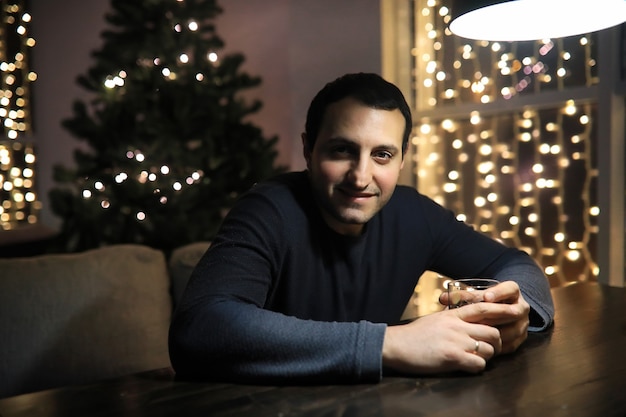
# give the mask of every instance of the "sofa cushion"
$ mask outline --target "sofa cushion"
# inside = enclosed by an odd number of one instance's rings
[[[169,269],[172,288],[172,296],[175,307],[180,300],[191,274],[198,262],[210,245],[210,242],[195,242],[176,249],[171,254],[169,262]]]
[[[167,335],[172,308],[166,262],[162,252],[139,245],[113,245],[76,254],[43,255],[29,258],[0,259],[0,368],[0,397],[64,385],[84,383],[145,370],[169,366]]]

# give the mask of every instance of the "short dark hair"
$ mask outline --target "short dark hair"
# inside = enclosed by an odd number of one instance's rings
[[[316,141],[325,112],[328,106],[345,98],[350,97],[371,108],[387,110],[399,109],[404,117],[405,121],[405,127],[402,145],[402,153],[406,151],[412,126],[412,122],[410,109],[401,91],[393,84],[385,80],[377,74],[371,73],[355,73],[344,75],[331,82],[327,83],[317,94],[313,99],[308,109],[305,127],[305,131],[307,138],[307,145],[311,151]]]

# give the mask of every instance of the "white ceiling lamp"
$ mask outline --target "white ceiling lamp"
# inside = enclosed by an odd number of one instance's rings
[[[621,24],[626,20],[626,0],[534,0],[484,1],[458,0],[450,2],[452,20],[449,26],[450,31],[456,35],[471,39],[493,41],[519,41],[566,37],[596,31]]]

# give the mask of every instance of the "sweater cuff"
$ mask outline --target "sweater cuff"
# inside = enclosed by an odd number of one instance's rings
[[[361,382],[379,382],[382,378],[382,351],[385,333],[387,325],[383,323],[373,323],[365,321],[359,322],[358,336],[357,359],[360,362],[356,364],[358,372],[357,379]]]
[[[528,332],[537,332],[545,330],[553,324],[554,314],[554,306],[548,281],[539,268],[534,264],[518,264],[507,267],[497,274],[496,278],[501,281],[510,280],[517,282],[524,297],[531,307],[531,310],[529,318],[530,322]]]

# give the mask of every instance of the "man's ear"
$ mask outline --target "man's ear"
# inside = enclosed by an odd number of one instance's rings
[[[401,170],[404,166],[405,159],[407,156],[408,151],[409,147],[409,145],[408,140],[407,142],[403,149],[402,155],[402,159],[400,168]]]
[[[311,151],[308,145],[308,143],[306,133],[302,133],[301,135],[303,150],[303,155],[306,161],[307,167],[308,168],[310,168],[311,155]]]

